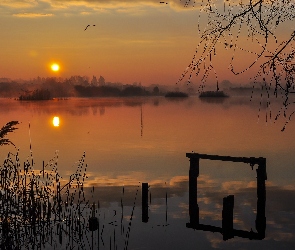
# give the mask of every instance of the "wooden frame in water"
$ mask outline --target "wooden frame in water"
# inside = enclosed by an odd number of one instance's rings
[[[189,208],[190,222],[186,224],[187,227],[199,230],[215,232],[220,232],[223,236],[223,240],[227,240],[236,236],[252,239],[263,239],[265,236],[266,221],[265,212],[266,192],[265,187],[265,180],[267,180],[266,165],[266,159],[262,157],[257,158],[253,157],[240,157],[224,156],[193,153],[187,153],[186,156],[190,159],[189,180]],[[250,164],[252,171],[255,164],[259,166],[256,170],[257,174],[257,211],[255,223],[257,232],[249,231],[239,230],[233,229],[233,218],[234,198],[233,194],[223,198],[222,227],[218,227],[210,225],[201,224],[199,221],[199,208],[197,198],[197,179],[199,175],[199,163],[200,159],[216,160],[223,161],[240,162]]]

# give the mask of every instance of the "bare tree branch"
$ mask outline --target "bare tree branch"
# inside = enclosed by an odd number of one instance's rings
[[[254,81],[254,85],[259,85],[263,82],[268,97],[270,97],[270,89],[274,88],[274,96],[283,95],[282,107],[284,110],[284,117],[287,118],[286,112],[287,106],[294,103],[289,101],[290,95],[295,93],[294,88],[295,66],[295,31],[294,27],[295,13],[295,0],[202,0],[199,2],[191,0],[185,0],[185,8],[191,4],[194,6],[199,3],[200,12],[199,17],[198,28],[200,35],[200,41],[197,46],[191,62],[184,71],[177,82],[178,83],[186,79],[189,84],[193,77],[200,77],[202,91],[209,76],[213,71],[218,87],[218,77],[213,62],[218,50],[222,44],[232,55],[228,68],[234,75],[242,74],[251,69],[257,69],[253,66],[258,66],[256,75],[250,80]],[[241,59],[235,57],[239,50],[255,57],[244,69],[236,70],[235,64]],[[282,38],[280,33],[282,29],[286,29],[287,26],[291,31],[291,36]],[[200,28],[201,16],[208,19],[207,24],[202,32]],[[251,45],[247,47],[247,45],[241,37],[245,36],[245,31]],[[289,120],[294,113],[290,113]],[[279,43],[278,40],[285,39]],[[283,113],[279,112],[278,116]],[[292,24],[288,26],[288,22]]]

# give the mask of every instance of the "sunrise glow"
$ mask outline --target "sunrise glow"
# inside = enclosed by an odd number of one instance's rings
[[[60,67],[58,64],[55,63],[51,65],[51,70],[55,72],[59,71]]]

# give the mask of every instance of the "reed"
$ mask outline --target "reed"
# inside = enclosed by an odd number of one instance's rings
[[[139,185],[136,188],[133,205],[130,209],[125,211],[124,198],[125,188],[123,185],[123,190],[121,196],[119,210],[104,209],[100,209],[99,199],[95,203],[94,191],[94,187],[91,188],[92,197],[88,199],[86,193],[89,189],[86,184],[87,174],[87,165],[85,162],[85,152],[76,164],[76,171],[65,180],[58,172],[58,152],[56,152],[54,157],[49,160],[47,164],[43,161],[39,169],[35,170],[36,164],[34,161],[32,152],[25,162],[21,163],[18,149],[15,153],[9,153],[0,167],[0,249],[6,250],[11,249],[57,249],[61,247],[64,249],[116,249],[120,248],[129,249],[131,231],[136,208],[136,204],[138,199]]]
[[[4,138],[8,135],[7,134],[12,132],[17,129],[15,126],[20,123],[17,121],[11,121],[7,123],[5,123],[7,124],[3,126],[0,130],[0,146],[7,145],[11,144],[15,146],[8,138]]]
[[[128,249],[130,240],[132,222],[134,218],[139,188],[139,184],[136,188],[133,205],[130,209],[129,221],[124,206],[125,187],[123,187],[118,214],[115,209],[113,216],[106,218],[106,212],[102,215],[99,202],[95,203],[94,188],[91,188],[92,197],[91,201],[85,198],[85,189],[87,165],[85,161],[85,152],[76,164],[76,170],[66,180],[58,172],[58,150],[53,158],[49,160],[47,164],[43,161],[41,167],[37,168],[33,158],[32,146],[30,141],[30,156],[22,163],[19,156],[19,149],[14,153],[9,152],[0,168],[0,249],[4,250],[37,249],[57,249],[61,247],[65,249],[100,249],[100,247],[112,249],[118,249],[119,246]],[[17,121],[13,121],[6,124],[1,130],[1,145],[14,144],[4,137],[16,129]],[[166,225],[167,223],[167,208],[166,210]],[[167,207],[167,193],[166,195],[166,209]]]
[[[55,248],[60,245],[66,246],[67,249],[73,249],[77,246],[82,249],[93,249],[98,243],[90,239],[93,228],[97,230],[97,225],[92,224],[90,229],[91,218],[95,218],[95,205],[85,200],[84,189],[84,182],[87,177],[86,174],[87,164],[85,164],[85,152],[78,163],[76,171],[66,181],[58,174],[57,165],[58,154],[46,164],[43,163],[41,170],[34,170],[32,163],[34,162],[27,159],[22,166],[19,157],[19,150],[15,154],[9,153],[0,168],[0,239],[1,249],[39,249],[48,247]]]

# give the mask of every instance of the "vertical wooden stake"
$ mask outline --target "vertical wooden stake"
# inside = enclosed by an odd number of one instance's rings
[[[199,175],[199,158],[191,158],[190,161],[189,180],[189,206],[190,224],[193,226],[197,226],[199,223],[199,209],[197,201],[197,179]]]
[[[234,195],[230,195],[228,196],[223,198],[223,199],[222,221],[223,239],[223,240],[227,240],[234,237],[233,232],[233,217],[234,199]]]
[[[264,159],[264,161],[259,164],[257,171],[256,169],[257,175],[257,211],[255,223],[257,232],[260,234],[261,238],[265,238],[266,220],[265,213],[266,197],[265,180],[267,179],[266,168],[266,159]]]
[[[148,215],[148,183],[142,183],[142,222],[147,223],[149,218]]]

